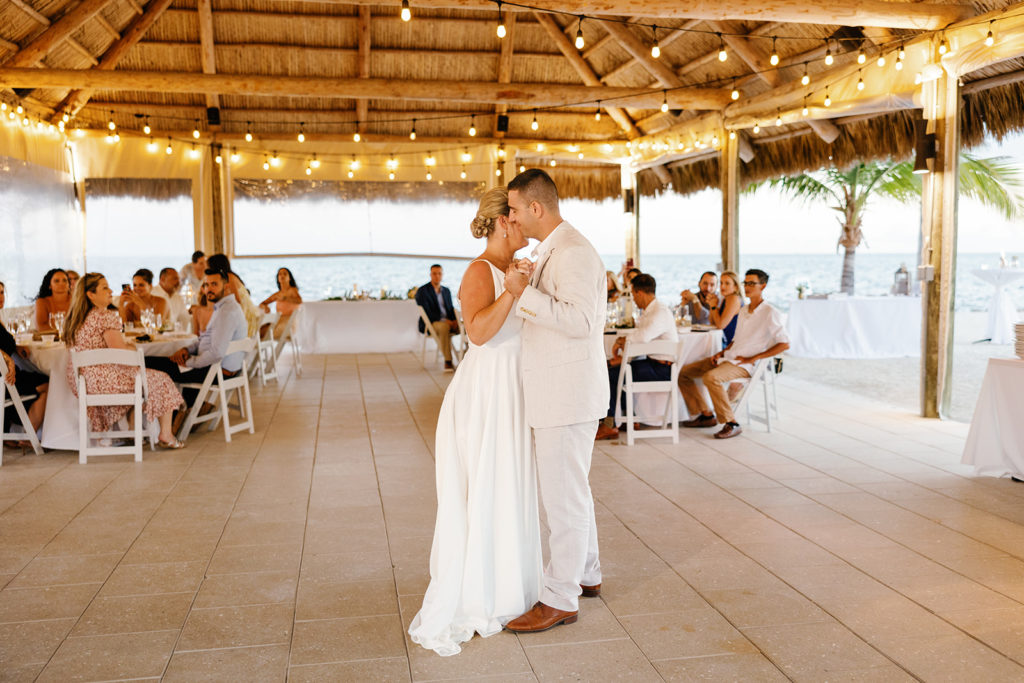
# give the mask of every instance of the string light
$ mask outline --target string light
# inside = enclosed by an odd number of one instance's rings
[[[807,97],[805,94],[803,101],[803,105],[802,110],[801,112],[804,117],[808,116],[809,112],[809,110],[807,104]]]
[[[63,111],[61,122],[65,123],[69,123],[71,117],[68,111]],[[148,129],[148,117],[146,117],[146,126]],[[146,133],[148,134],[149,132],[147,129]]]
[[[353,141],[357,143],[361,141],[361,136],[359,132],[358,131],[353,134]]]
[[[266,155],[264,155],[264,160],[262,166],[265,171],[268,171],[270,168],[270,164],[268,159]]]
[[[858,81],[856,86],[858,91],[863,91],[865,87],[864,81],[863,81],[862,77],[859,76]]]
[[[312,170],[311,166],[307,165],[307,166],[305,169],[305,173],[306,175],[310,175],[312,174]]]
[[[769,63],[773,66],[777,66],[780,62],[780,58],[777,52],[776,47],[776,37],[773,36],[772,39],[771,54],[769,59]]]
[[[460,173],[460,177],[461,179],[465,179],[467,178],[467,174],[465,168],[465,166],[463,166]]]
[[[24,113],[24,109],[22,105],[18,105],[16,109],[16,114],[20,115]],[[113,111],[111,111],[111,118],[113,115]]]
[[[780,127],[782,125],[781,110],[777,108],[777,116],[775,122],[776,127]]]
[[[425,159],[425,165],[428,167],[434,167],[436,164],[436,159],[433,155],[429,150]]]
[[[500,178],[502,176],[502,172],[501,168],[497,168],[495,171],[495,176]]]
[[[196,147],[194,142],[193,142],[189,151],[189,157],[193,159],[198,159],[200,155],[199,151]]]
[[[537,120],[537,111],[538,110],[534,109],[533,119],[531,123],[531,129],[536,132],[539,128],[539,124]]]
[[[858,49],[857,62],[859,64],[864,64],[866,61],[866,55],[862,47]]]
[[[416,131],[416,119],[412,119],[412,127],[409,136],[410,140],[415,140],[417,136]]]
[[[824,106],[826,107],[830,107],[832,102],[831,97],[830,99],[829,89],[826,85],[824,101]]]
[[[551,159],[548,164],[552,167],[554,167],[558,164],[557,163],[555,159]]]
[[[245,136],[246,142],[252,142],[253,138],[253,135],[251,131],[251,122],[247,122],[247,130]]]
[[[653,43],[651,49],[651,56],[656,59],[660,57],[661,51],[657,36],[657,25],[652,26],[653,39]]]
[[[157,145],[151,136],[147,145],[147,150],[152,153],[155,153],[157,150]]]
[[[886,59],[885,56],[880,54],[877,61],[877,66],[880,67],[884,67],[886,63]]]
[[[503,19],[503,15],[501,9],[501,2],[500,0],[497,2],[498,12],[498,25],[496,31],[497,37],[502,40],[507,34],[506,26]]]
[[[469,153],[468,148],[464,148],[464,150],[461,156],[461,160],[463,164],[469,163],[472,159],[472,155]]]
[[[230,159],[232,163],[238,163],[240,159],[240,155],[235,148],[231,148]]]
[[[720,44],[718,55],[718,59],[721,63],[727,61],[728,57],[728,53],[721,33],[718,33]]]
[[[736,132],[731,130],[729,132],[729,139],[731,140],[735,140],[736,138]]]
[[[804,67],[804,71],[803,75],[801,79],[801,85],[807,86],[810,82],[810,77],[808,71],[808,66],[805,62]]]
[[[108,122],[107,126],[110,131],[116,130],[116,125],[113,119],[114,112],[111,110],[110,114],[110,118]],[[23,107],[19,104],[17,111],[19,115],[24,113]]]
[[[275,167],[275,168],[281,165],[281,160],[278,156],[276,151],[273,151],[271,156],[270,161],[271,166]]]
[[[663,90],[663,102],[661,106],[661,112],[666,113],[668,112],[669,108],[667,101],[667,90]]]
[[[735,79],[734,78],[733,85],[730,96],[733,101],[738,100],[740,96],[740,92],[737,88]]]
[[[402,21],[407,22],[412,18],[409,2],[408,0],[402,0],[401,6],[401,10],[400,14]]]
[[[525,165],[520,165],[519,168],[519,172],[522,173],[526,171]]]
[[[991,47],[994,43],[994,37],[992,27],[994,20],[990,20],[989,27],[984,43],[986,46]]]
[[[431,179],[432,181],[432,173],[429,171],[427,171],[426,174],[426,180],[430,181]]]
[[[314,169],[320,169],[321,163],[318,159],[315,153],[314,153],[310,162],[310,166]]]
[[[106,141],[108,144],[112,144],[116,142],[114,132],[111,130],[107,132]],[[22,120],[22,125],[27,126],[30,120],[25,116]]]
[[[168,155],[172,155],[173,151],[172,142],[170,137],[168,137],[168,141],[166,146],[165,149],[165,154]]]
[[[301,143],[305,142],[306,138],[304,131],[304,123],[300,122],[300,129],[297,135],[297,142]]]
[[[471,118],[471,124],[468,132],[470,137],[475,137],[477,133],[477,130],[475,126],[475,114]]]
[[[905,49],[904,44],[901,43],[898,49],[897,56],[898,60],[902,60],[905,59]]]
[[[506,152],[503,144],[498,146],[497,154],[499,158],[504,159],[506,155]]]
[[[826,53],[824,58],[824,62],[826,66],[831,66],[834,62],[834,58],[832,54],[830,46],[830,42],[826,40]]]
[[[577,50],[583,50],[585,43],[584,37],[582,31],[582,27],[583,15],[580,15],[579,19],[578,28],[576,35],[574,44]]]
[[[149,123],[149,119],[147,115],[144,120],[144,125],[143,130],[144,134],[149,135],[151,132],[151,127]],[[69,118],[67,113],[65,113],[63,119],[66,122]]]
[[[222,155],[219,153],[215,155],[215,163],[218,165],[222,165],[223,161]],[[197,155],[198,157],[198,152]]]
[[[192,134],[193,139],[198,139],[200,136],[199,124],[199,120],[196,118],[194,128]]]
[[[760,127],[758,122],[755,122],[753,129],[753,134],[758,134],[760,131]]]
[[[938,47],[938,51],[940,55],[945,55],[948,51],[948,45],[946,41],[943,32],[940,39],[940,43]]]
[[[599,101],[598,99],[596,109],[594,117],[595,121],[600,121],[602,116],[601,111],[600,99]]]
[[[360,167],[360,163],[357,158],[353,156],[350,162],[349,166],[349,170],[347,174],[348,178],[351,179],[353,178],[355,173]]]

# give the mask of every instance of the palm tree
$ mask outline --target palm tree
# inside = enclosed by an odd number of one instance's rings
[[[834,168],[752,184],[746,191],[750,192],[764,185],[778,189],[791,198],[809,203],[829,202],[831,208],[839,213],[838,221],[841,228],[837,246],[844,249],[841,292],[854,293],[854,269],[856,248],[863,242],[862,224],[864,215],[872,196],[884,196],[906,203],[921,198],[922,188],[921,176],[912,173],[912,162],[872,162],[855,164],[844,172]],[[960,193],[998,210],[1009,219],[1024,215],[1024,182],[1020,169],[1007,157],[979,158],[967,153],[961,153],[959,183]]]

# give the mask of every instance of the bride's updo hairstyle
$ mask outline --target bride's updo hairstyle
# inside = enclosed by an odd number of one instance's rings
[[[497,216],[509,216],[508,195],[507,190],[503,187],[496,187],[487,191],[481,198],[477,213],[471,223],[471,232],[475,238],[485,238],[491,235],[497,224]]]

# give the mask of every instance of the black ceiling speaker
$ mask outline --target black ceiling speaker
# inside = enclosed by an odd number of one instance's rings
[[[208,107],[206,112],[207,118],[207,122],[209,126],[221,126],[221,119],[219,107]]]
[[[509,128],[509,116],[501,114],[497,118],[497,131],[502,132],[508,132]]]

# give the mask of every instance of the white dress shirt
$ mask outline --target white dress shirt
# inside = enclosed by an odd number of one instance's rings
[[[168,307],[170,322],[181,322],[183,329],[189,329],[191,318],[184,301],[182,297],[178,295],[169,293],[164,290],[161,285],[157,284],[152,289],[153,295],[166,300]]]
[[[642,312],[634,329],[626,333],[627,339],[634,342],[642,343],[654,341],[678,341],[678,332],[673,313],[661,302],[655,298]],[[670,354],[652,354],[648,357],[653,359],[673,362],[676,358]]]
[[[739,366],[750,372],[754,369],[752,363],[738,363],[735,359],[739,357],[747,358],[762,353],[779,343],[789,343],[789,338],[782,321],[781,313],[766,301],[762,302],[752,313],[749,305],[743,306],[737,315],[738,319],[732,344],[723,353],[722,360]]]

